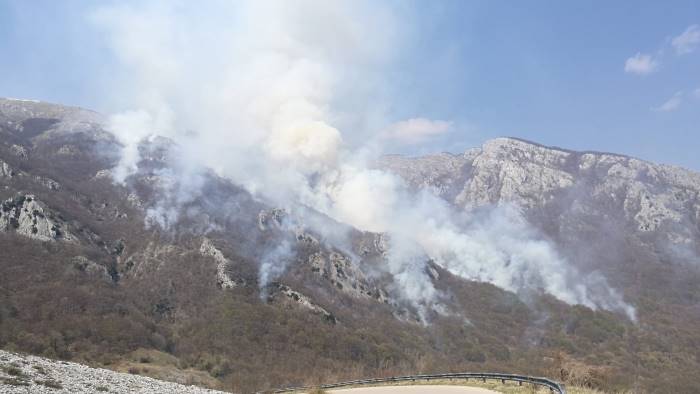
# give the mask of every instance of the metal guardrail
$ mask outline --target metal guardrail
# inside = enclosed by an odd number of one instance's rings
[[[360,385],[367,385],[381,383],[404,382],[409,381],[424,380],[429,381],[435,379],[462,379],[467,380],[472,379],[485,381],[492,380],[511,381],[518,382],[519,384],[526,383],[545,387],[550,389],[552,393],[566,394],[565,386],[555,381],[541,377],[534,377],[522,375],[493,373],[448,373],[444,374],[418,375],[358,380],[329,384],[325,384],[318,386],[293,387],[280,389],[272,391],[272,393],[285,393],[310,390],[314,388],[328,389]]]

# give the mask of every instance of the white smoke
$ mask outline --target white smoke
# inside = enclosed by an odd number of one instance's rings
[[[420,144],[436,136],[449,132],[453,126],[451,122],[421,118],[414,118],[398,122],[390,126],[385,133],[385,138],[391,139],[400,143],[407,144]]]
[[[260,287],[263,291],[261,295],[264,299],[266,295],[266,289],[269,284],[278,277],[282,275],[290,261],[291,251],[292,248],[288,240],[285,239],[275,247],[265,253],[262,258],[258,281]]]
[[[108,127],[114,134],[123,146],[120,157],[119,163],[113,172],[113,176],[116,181],[123,184],[126,178],[137,170],[137,165],[140,159],[140,153],[138,149],[139,144],[147,137],[165,133],[171,126],[169,122],[159,125],[149,112],[142,110],[136,110],[116,114],[111,116]]]
[[[396,176],[366,166],[372,152],[381,151],[382,131],[396,123],[381,115],[381,69],[401,46],[399,22],[382,3],[357,1],[276,1],[187,3],[154,1],[102,7],[90,16],[124,67],[124,75],[115,76],[114,96],[131,107],[111,117],[110,127],[124,147],[121,160],[114,172],[116,181],[122,182],[135,171],[140,155],[137,145],[153,133],[168,137],[179,143],[183,161],[195,166],[208,167],[257,194],[286,206],[292,202],[310,207],[361,230],[389,233],[391,240],[387,268],[401,294],[417,306],[439,309],[439,294],[425,272],[427,255],[454,274],[469,279],[489,282],[508,290],[541,289],[566,302],[611,309],[629,308],[600,280],[581,280],[545,241],[539,240],[515,209],[495,209],[487,219],[476,221],[458,217],[445,202],[427,193],[413,194]],[[199,183],[183,177],[176,181],[176,194],[167,205],[178,207],[198,194]],[[269,282],[285,268],[281,251],[272,251],[261,267],[261,283]],[[165,207],[151,211],[153,221],[167,225],[177,218],[177,211]],[[433,126],[427,134],[446,132],[450,123],[420,118],[422,123]],[[427,135],[422,127],[420,137]]]

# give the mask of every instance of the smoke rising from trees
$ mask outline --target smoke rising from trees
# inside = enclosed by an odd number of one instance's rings
[[[124,72],[115,76],[114,87],[107,94],[120,110],[110,117],[108,125],[123,147],[118,165],[113,172],[115,182],[123,182],[135,171],[140,158],[139,144],[155,135],[169,138],[178,144],[179,163],[177,170],[167,175],[175,179],[170,188],[174,195],[161,196],[158,204],[149,211],[150,223],[166,226],[176,219],[180,205],[202,192],[197,168],[208,168],[240,185],[254,195],[280,206],[306,206],[361,230],[389,234],[386,271],[393,275],[398,293],[418,307],[440,311],[440,296],[425,270],[428,258],[461,278],[487,282],[518,293],[542,290],[568,303],[621,311],[634,318],[634,310],[598,275],[582,278],[523,218],[516,207],[501,206],[478,218],[459,212],[429,192],[414,193],[394,174],[371,168],[372,159],[387,149],[386,130],[398,121],[381,113],[381,70],[402,47],[402,23],[385,5],[372,2],[324,2],[296,1],[214,2],[201,5],[157,1],[125,3],[97,8],[88,17],[122,64]],[[272,250],[261,266],[260,277],[269,282],[284,269],[285,257]],[[352,106],[361,100],[367,108]]]

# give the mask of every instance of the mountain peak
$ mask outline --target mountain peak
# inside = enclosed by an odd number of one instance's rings
[[[511,150],[514,149],[528,151],[539,150],[554,151],[567,154],[574,153],[575,151],[554,146],[550,146],[520,138],[507,136],[505,137],[499,137],[485,141],[482,146],[482,150],[486,152],[502,149],[507,149]]]
[[[79,107],[64,105],[29,99],[6,98],[0,97],[0,115],[16,122],[20,122],[30,118],[40,118],[64,120],[74,120],[79,119],[87,122],[87,120],[96,122],[103,120],[103,115],[96,112]]]

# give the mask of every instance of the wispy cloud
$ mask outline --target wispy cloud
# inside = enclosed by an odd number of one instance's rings
[[[700,99],[700,88],[698,88],[693,91],[693,96],[698,99]]]
[[[692,53],[700,46],[700,25],[695,24],[686,28],[684,32],[677,36],[673,37],[665,43],[662,47],[657,50],[655,55],[646,53],[639,52],[626,60],[624,68],[625,72],[640,75],[648,75],[658,70],[661,64],[661,60],[670,45],[677,55],[682,55]]]
[[[675,37],[671,40],[671,44],[675,50],[677,54],[687,54],[693,52],[697,48],[700,43],[700,27],[697,25],[691,25],[680,35]]]
[[[645,75],[650,74],[657,70],[659,66],[659,61],[651,55],[647,54],[637,53],[636,55],[627,59],[625,63],[625,72],[641,75]]]
[[[407,144],[417,144],[446,133],[450,131],[452,127],[452,122],[440,120],[434,120],[423,118],[414,118],[398,122],[389,127],[386,133],[386,137]]]
[[[677,110],[681,105],[683,101],[683,92],[677,92],[670,98],[658,107],[653,107],[652,110],[659,112],[669,112]]]

